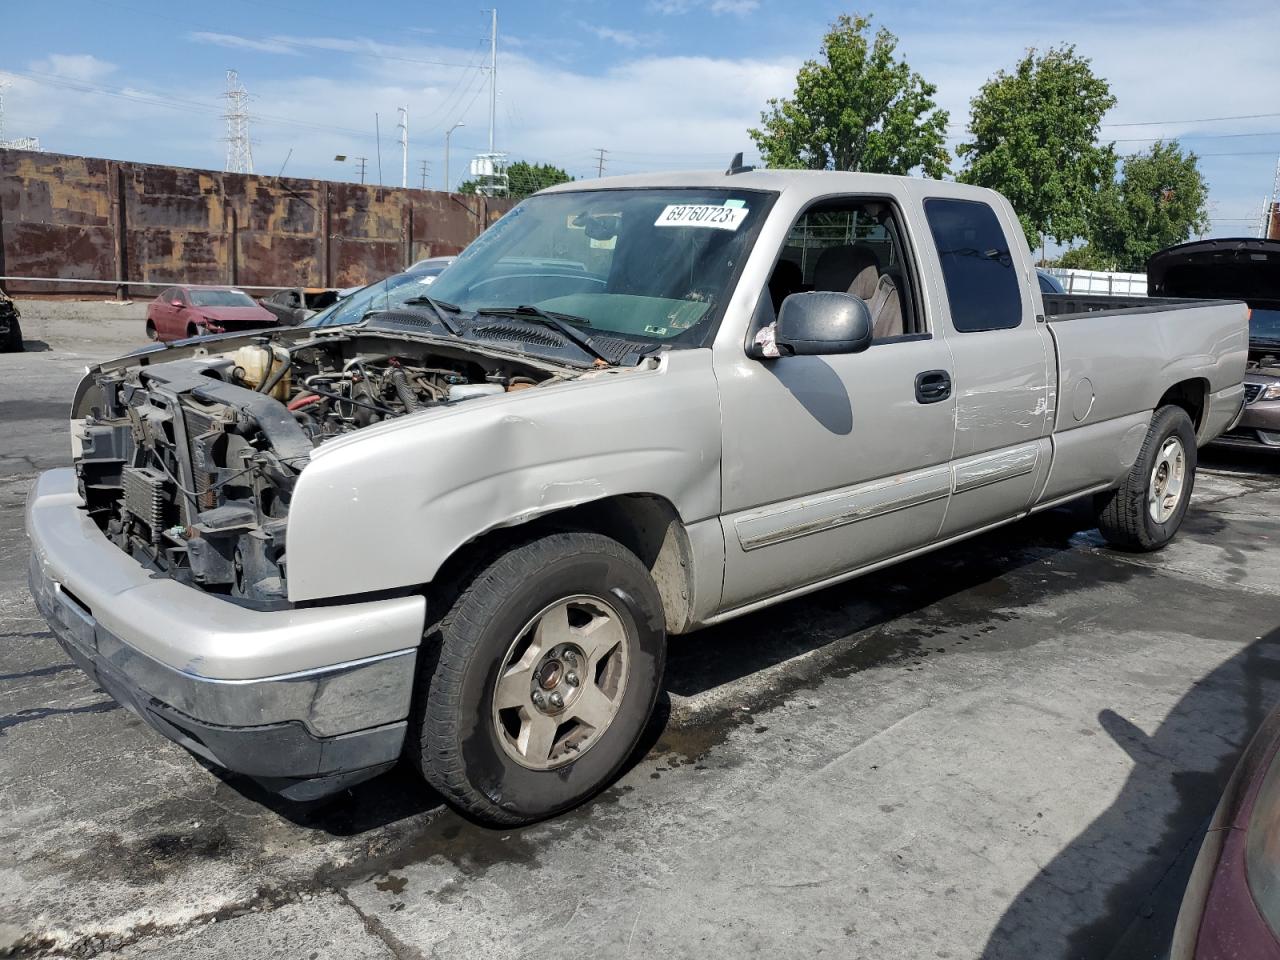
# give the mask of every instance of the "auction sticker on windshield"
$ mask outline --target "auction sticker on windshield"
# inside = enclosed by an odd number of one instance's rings
[[[736,231],[745,219],[749,211],[744,207],[734,207],[705,204],[670,204],[660,213],[654,225],[658,227],[668,226],[699,227]]]

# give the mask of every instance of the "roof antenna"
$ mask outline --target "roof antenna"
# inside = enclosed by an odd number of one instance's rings
[[[726,171],[724,175],[729,176],[754,170],[754,166],[743,165],[743,152],[740,151],[733,156],[729,167]]]

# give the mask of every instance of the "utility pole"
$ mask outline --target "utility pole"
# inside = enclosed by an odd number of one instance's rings
[[[604,174],[607,150],[603,148],[596,148],[597,158],[597,176],[601,178]]]
[[[407,112],[407,107],[399,107],[398,110],[400,119],[398,125],[400,132],[400,142],[402,153],[402,188],[407,188],[408,164]]]
[[[354,157],[353,160],[358,161],[359,165],[358,169],[360,178],[360,183],[365,184],[366,172],[367,158],[363,157]]]
[[[1270,239],[1274,228],[1277,233],[1276,239],[1280,239],[1280,227],[1275,226],[1280,216],[1280,157],[1278,157],[1271,195],[1264,204],[1263,222],[1260,234],[1260,239]]]
[[[248,92],[240,81],[236,69],[226,70],[226,89],[222,97],[227,100],[228,106],[223,118],[226,122],[226,136],[227,150],[225,172],[252,174],[254,170],[249,129]]]
[[[425,159],[421,161],[421,178],[422,184],[421,189],[426,190],[429,176],[429,161]]]
[[[490,108],[489,125],[489,139],[488,148],[491,155],[495,150],[495,130],[496,108],[497,78],[497,11],[495,7],[491,12],[492,19],[491,24]]]
[[[381,159],[380,130],[380,121],[379,114],[375,111],[375,135],[377,147],[376,153],[377,159],[378,181],[379,185],[383,184],[383,179]]]
[[[460,127],[465,126],[464,121],[458,121],[445,133],[444,186],[446,192],[452,192],[452,188],[449,176],[450,154],[450,139],[453,132]]]

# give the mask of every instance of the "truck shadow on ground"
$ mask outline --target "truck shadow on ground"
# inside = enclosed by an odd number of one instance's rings
[[[1123,960],[1166,957],[1182,896],[1205,829],[1238,758],[1280,694],[1280,629],[1275,629],[1218,666],[1189,690],[1151,735],[1110,709],[1099,712],[1098,725],[1132,760],[1133,768],[1113,803],[1046,865],[1012,902],[988,940],[982,960],[1019,960],[1029,957],[1083,960]],[[1152,841],[1152,809],[1171,809]],[[1217,759],[1212,769],[1187,767],[1191,756]]]
[[[653,717],[632,756],[615,778],[619,779],[651,754],[692,762],[763,709],[827,678],[891,664],[917,665],[938,648],[933,638],[911,630],[880,631],[876,628],[951,598],[972,593],[968,602],[949,604],[947,629],[972,627],[973,635],[992,631],[993,605],[1036,602],[1036,596],[1016,596],[1023,584],[1010,585],[1005,576],[1066,551],[1091,523],[1086,507],[1077,505],[1046,512],[1011,526],[895,566],[672,641],[663,690]],[[284,800],[245,778],[208,768],[231,788],[299,826],[350,837],[426,813],[444,803],[404,761],[397,769],[327,799],[305,803]],[[758,689],[721,709],[702,712],[693,720],[676,717],[671,697],[688,698],[724,688],[783,663],[818,652],[805,669],[787,670]],[[1142,575],[1126,568],[1108,577]]]
[[[1202,449],[1199,453],[1199,466],[1210,470],[1260,479],[1280,477],[1280,449],[1272,451],[1264,449],[1254,450],[1215,445]]]

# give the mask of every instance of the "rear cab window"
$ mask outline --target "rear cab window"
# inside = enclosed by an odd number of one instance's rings
[[[1022,303],[1019,277],[1009,242],[993,209],[984,202],[944,198],[929,198],[924,201],[925,214],[940,260],[953,328],[960,333],[978,332],[1017,328],[1022,321]]]

